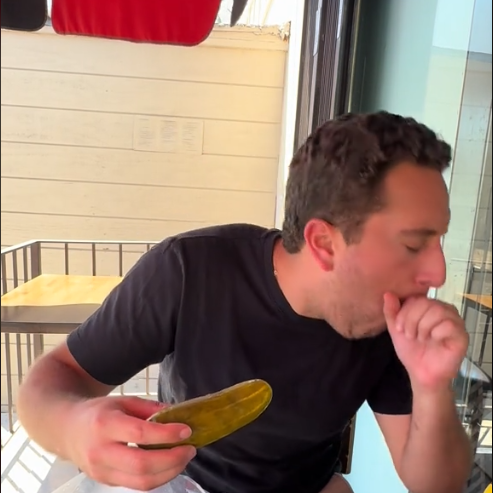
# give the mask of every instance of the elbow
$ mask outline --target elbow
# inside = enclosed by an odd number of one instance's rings
[[[408,490],[413,493],[463,493],[471,474],[473,467],[474,459],[468,439],[463,441],[461,445],[456,445],[455,453],[444,455],[432,465],[428,464],[428,468],[424,463],[418,469],[414,468],[405,468],[398,472],[403,483]]]
[[[467,479],[462,481],[451,480],[447,478],[446,480],[440,479],[436,480],[423,487],[423,484],[415,485],[416,481],[403,481],[404,486],[408,489],[410,493],[463,493],[465,487],[467,483]]]
[[[43,356],[34,363],[25,376],[19,386],[15,402],[16,417],[29,434],[33,423],[37,421],[36,416],[39,409],[40,399],[43,395],[43,388],[48,380],[44,378],[43,368],[45,365],[44,359],[47,356]]]
[[[458,458],[456,462],[452,462],[451,469],[457,471],[457,483],[454,485],[456,489],[452,488],[448,491],[462,493],[473,471],[475,464],[475,454],[469,437],[465,430],[461,426],[462,442],[461,446],[458,450],[457,456]]]
[[[414,474],[400,475],[401,480],[407,489],[412,493],[463,493],[471,474],[472,468],[472,461],[464,460],[456,461],[451,460],[447,467],[439,468],[424,475]]]
[[[15,399],[15,407],[17,416],[21,423],[24,421],[23,417],[27,414],[29,414],[29,410],[33,408],[31,401],[33,396],[33,391],[37,385],[32,383],[33,376],[35,380],[36,374],[36,367],[39,362],[36,362],[28,371],[19,385],[16,398]]]

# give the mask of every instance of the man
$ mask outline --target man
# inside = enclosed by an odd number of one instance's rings
[[[240,224],[201,229],[167,239],[145,254],[97,312],[56,349],[36,362],[20,390],[17,412],[29,435],[46,449],[74,462],[86,473],[102,483],[146,490],[167,482],[184,470],[210,493],[341,493],[351,489],[336,473],[341,431],[366,400],[374,411],[402,481],[414,493],[460,493],[470,471],[470,445],[456,414],[451,384],[466,353],[468,342],[464,324],[454,307],[427,297],[428,289],[441,286],[446,279],[441,240],[449,224],[448,192],[441,174],[451,161],[450,147],[427,128],[413,120],[382,112],[368,115],[347,115],[320,126],[297,152],[291,164],[286,193],[285,220],[281,231]],[[110,391],[148,366],[160,362],[159,401],[170,403],[214,392],[250,378],[263,378],[274,388],[272,404],[258,420],[232,435],[198,451],[183,446],[162,452],[128,447],[127,443],[177,442],[191,432],[181,424],[159,425],[143,421],[162,405],[132,397],[106,397]],[[378,492],[378,484],[368,486],[368,492]]]

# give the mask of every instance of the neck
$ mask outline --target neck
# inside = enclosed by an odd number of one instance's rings
[[[298,315],[313,319],[324,320],[337,332],[343,337],[351,339],[371,336],[375,335],[374,324],[362,321],[355,327],[354,320],[348,319],[348,313],[354,313],[354,306],[343,302],[339,299],[334,298],[330,299],[330,294],[337,296],[338,290],[335,286],[332,290],[325,281],[322,288],[321,286],[316,268],[303,253],[291,254],[286,251],[280,239],[274,247],[273,256],[273,269],[280,288],[291,307]],[[323,301],[323,306],[319,305],[320,292],[327,293]]]
[[[280,288],[291,307],[298,315],[305,317],[317,319],[323,319],[322,312],[318,310],[314,301],[316,299],[312,294],[315,285],[314,281],[315,275],[311,276],[310,271],[314,268],[309,265],[302,253],[291,254],[286,251],[282,243],[282,239],[278,241],[274,247],[273,256],[273,269]]]

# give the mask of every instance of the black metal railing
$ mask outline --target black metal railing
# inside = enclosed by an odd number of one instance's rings
[[[1,296],[42,274],[56,274],[103,275],[124,276],[142,254],[150,250],[156,241],[143,241],[39,240],[33,240],[1,250]],[[15,405],[17,389],[30,366],[50,346],[56,344],[69,330],[51,334],[21,331],[2,325],[2,399],[1,406],[2,414],[7,414],[8,430],[13,433],[15,421]],[[155,396],[157,387],[157,368],[153,367],[146,370],[115,391],[124,394],[133,394]]]

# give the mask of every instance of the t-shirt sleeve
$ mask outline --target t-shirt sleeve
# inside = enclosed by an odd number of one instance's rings
[[[412,410],[412,390],[409,375],[392,348],[391,358],[384,374],[371,393],[368,399],[368,403],[373,412],[380,414],[393,415],[401,415],[410,414]]]
[[[183,271],[181,259],[173,247],[172,240],[166,240],[143,255],[131,269],[118,286],[114,288],[96,312],[67,337],[68,350],[83,369],[99,382],[109,385],[121,385],[150,365],[158,363],[173,351],[176,323],[180,307],[183,282]]]

